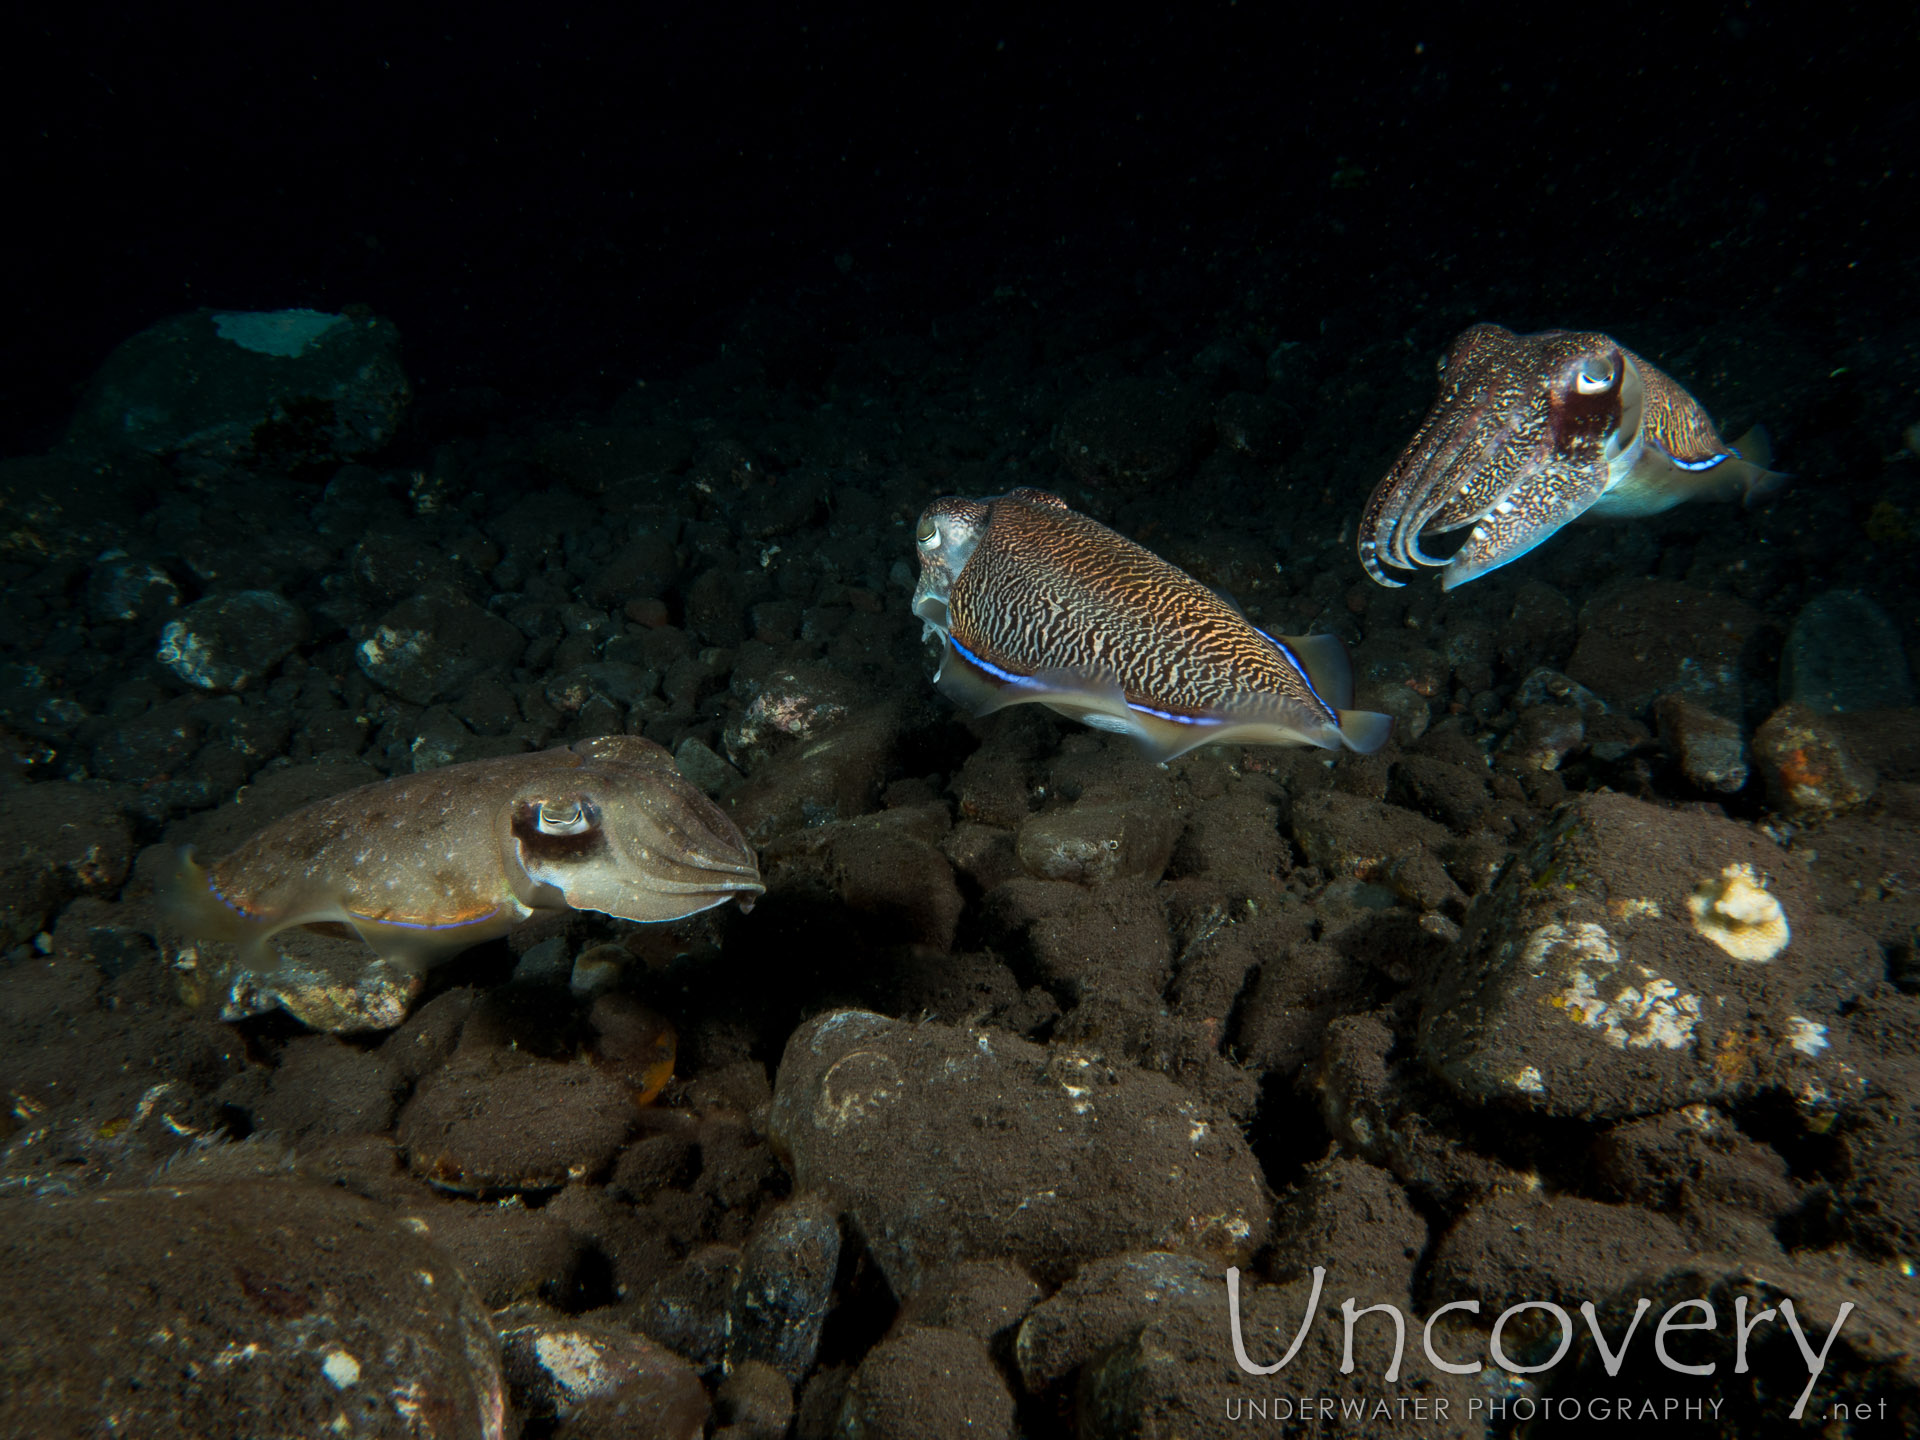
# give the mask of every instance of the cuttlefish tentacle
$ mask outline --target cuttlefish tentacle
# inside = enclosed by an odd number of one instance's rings
[[[1459,335],[1442,362],[1442,390],[1416,433],[1368,500],[1358,535],[1359,558],[1370,577],[1386,587],[1401,585],[1386,569],[1440,568],[1444,588],[1452,588],[1522,556],[1582,513],[1619,518],[1653,514],[1692,498],[1759,498],[1785,479],[1769,470],[1764,437],[1752,436],[1728,446],[1698,403],[1672,379],[1604,334],[1564,331],[1522,335],[1483,323]],[[1452,556],[1434,557],[1423,548],[1423,539],[1470,527],[1468,535]]]
[[[1352,709],[1352,669],[1337,638],[1273,636],[1253,625],[1232,603],[1175,567],[1041,490],[1019,490],[985,501],[948,497],[923,513],[916,535],[921,568],[912,608],[944,645],[935,683],[961,707],[977,715],[1020,703],[1040,703],[1095,728],[1133,736],[1152,759],[1165,760],[1207,743],[1302,744],[1370,751],[1385,742],[1389,717]]]

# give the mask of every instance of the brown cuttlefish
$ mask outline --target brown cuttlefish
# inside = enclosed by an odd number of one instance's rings
[[[1484,322],[1460,334],[1441,362],[1441,392],[1415,435],[1368,501],[1358,535],[1358,555],[1371,578],[1383,586],[1400,587],[1382,568],[1442,567],[1442,588],[1448,590],[1517,559],[1583,514],[1617,519],[1652,515],[1694,498],[1754,500],[1778,488],[1787,477],[1770,471],[1766,435],[1757,428],[1729,446],[1696,400],[1671,378],[1603,333],[1557,330],[1524,335]],[[1449,556],[1428,556],[1423,539],[1471,526],[1467,539]]]
[[[540,752],[466,762],[360,787],[306,806],[268,825],[222,859],[203,868],[185,848],[164,899],[172,922],[198,939],[236,943],[242,964],[273,964],[269,938],[295,926],[345,926],[384,959],[412,971],[502,934],[540,912],[578,909],[644,922],[669,922],[736,899],[746,908],[763,891],[754,854],[728,816],[678,773],[669,751],[638,736],[612,735]]]

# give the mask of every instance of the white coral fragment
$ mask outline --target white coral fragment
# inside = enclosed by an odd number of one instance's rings
[[[1792,934],[1784,910],[1751,864],[1742,862],[1727,865],[1718,876],[1701,883],[1687,900],[1696,930],[1737,960],[1759,963],[1770,961],[1788,946]]]

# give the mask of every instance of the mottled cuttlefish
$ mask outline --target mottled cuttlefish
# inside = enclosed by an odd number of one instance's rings
[[[173,923],[198,939],[237,943],[242,964],[272,963],[270,937],[293,926],[346,926],[384,959],[412,970],[501,934],[542,911],[590,910],[644,923],[675,920],[735,899],[745,907],[763,892],[755,856],[735,825],[710,799],[681,776],[667,750],[641,737],[613,735],[541,752],[473,761],[371,784],[313,803],[268,825],[223,858],[203,868],[186,848],[164,897]]]

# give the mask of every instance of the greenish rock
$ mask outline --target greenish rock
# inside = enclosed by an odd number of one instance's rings
[[[1834,590],[1815,597],[1803,607],[1790,628],[1783,652],[1781,688],[1786,699],[1815,712],[1825,714],[1914,705],[1915,688],[1899,630],[1883,609],[1858,591]]]
[[[94,376],[68,430],[68,448],[83,456],[132,451],[186,462],[190,468],[256,464],[285,469],[368,454],[392,438],[411,393],[399,356],[399,334],[392,322],[370,315],[330,315],[312,311],[220,312],[204,309],[163,320],[117,346]]]

